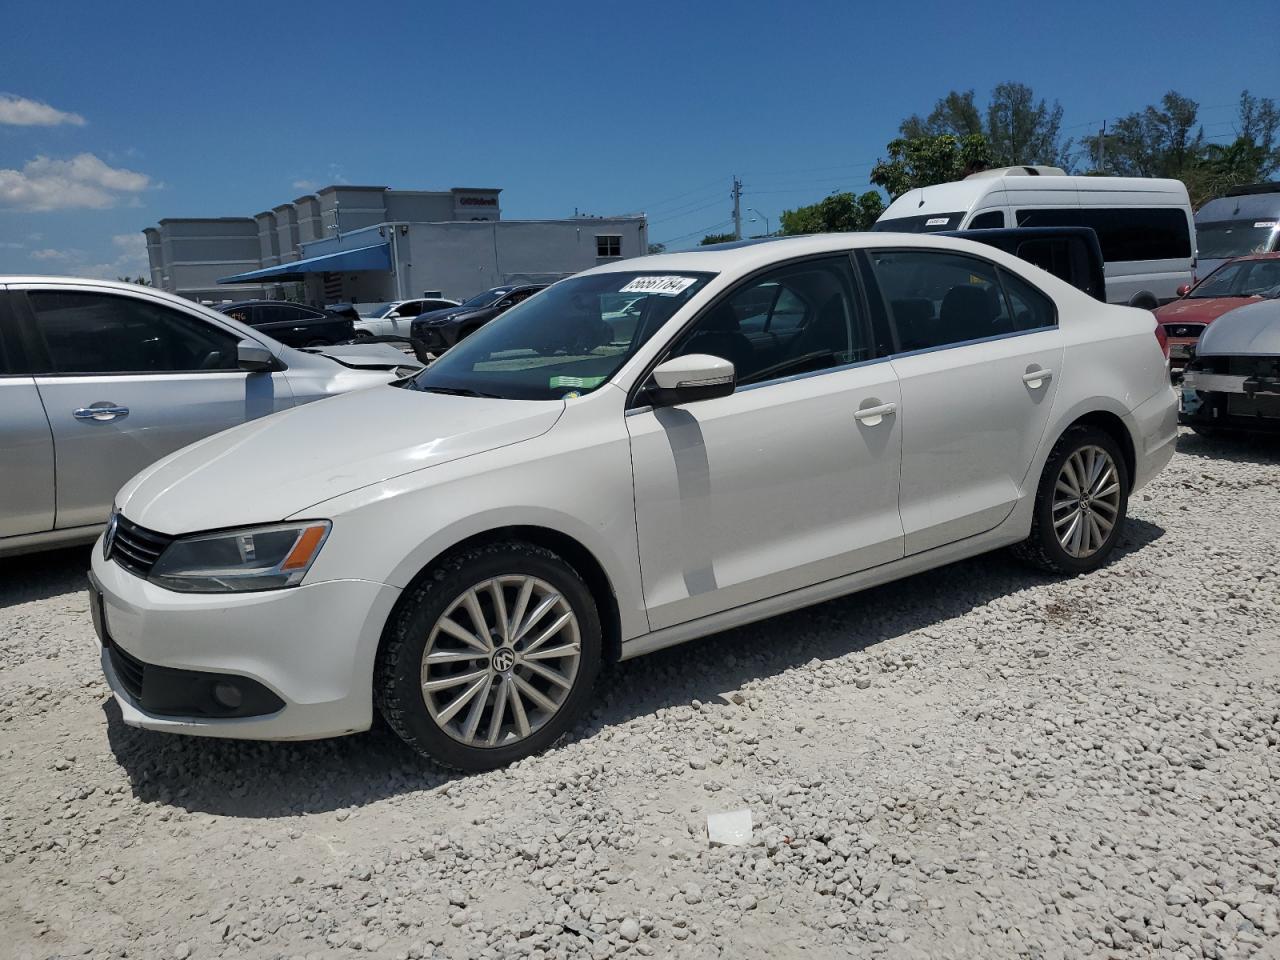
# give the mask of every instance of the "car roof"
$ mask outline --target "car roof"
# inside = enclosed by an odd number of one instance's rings
[[[925,248],[967,253],[988,259],[996,259],[993,254],[1002,252],[996,248],[969,240],[930,234],[898,233],[886,231],[834,233],[763,239],[704,246],[681,252],[665,253],[614,261],[583,272],[589,274],[644,271],[745,272],[766,267],[788,259],[867,248]]]

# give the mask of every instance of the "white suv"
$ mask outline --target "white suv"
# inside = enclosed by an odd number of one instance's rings
[[[103,641],[102,662],[127,724],[229,738],[310,738],[367,729],[376,705],[405,740],[444,763],[470,770],[504,764],[552,744],[587,704],[602,660],[626,658],[1007,545],[1046,568],[1076,575],[1103,564],[1121,535],[1128,496],[1169,462],[1176,437],[1176,401],[1151,313],[1100,303],[1035,267],[992,248],[950,238],[869,233],[797,238],[610,263],[553,285],[485,326],[414,379],[247,424],[175,455],[143,472],[120,491],[114,521],[92,559],[92,605]]]

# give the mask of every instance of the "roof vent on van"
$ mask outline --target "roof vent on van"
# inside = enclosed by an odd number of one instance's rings
[[[1051,166],[1012,166],[985,170],[971,174],[965,178],[967,180],[1011,176],[1067,176],[1066,171],[1062,168]]]
[[[1280,182],[1261,183],[1241,185],[1228,189],[1223,196],[1230,197],[1275,193],[1280,193]]]

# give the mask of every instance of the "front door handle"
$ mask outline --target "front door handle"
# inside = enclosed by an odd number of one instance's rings
[[[865,425],[874,426],[882,422],[884,417],[893,415],[896,411],[896,404],[891,402],[859,408],[854,414],[854,418]]]
[[[1023,374],[1022,379],[1024,383],[1033,389],[1038,389],[1046,384],[1053,378],[1053,371],[1043,368],[1036,368],[1034,369],[1029,369]]]
[[[73,416],[79,420],[107,422],[127,417],[129,413],[129,408],[107,401],[100,401],[85,407],[79,408],[73,411]]]

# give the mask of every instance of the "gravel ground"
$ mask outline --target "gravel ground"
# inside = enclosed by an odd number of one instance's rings
[[[189,740],[127,729],[104,694],[82,584],[83,550],[0,563],[0,953],[14,957],[609,957],[931,957],[1280,956],[1280,576],[1280,444],[1205,441],[1187,434],[1170,469],[1135,498],[1123,552],[1107,569],[1079,580],[1047,580],[996,554],[622,665],[605,678],[600,709],[560,748],[501,772],[456,777],[425,767],[385,730],[338,740],[290,745]],[[753,810],[755,838],[749,847],[709,847],[706,814],[743,807]]]

